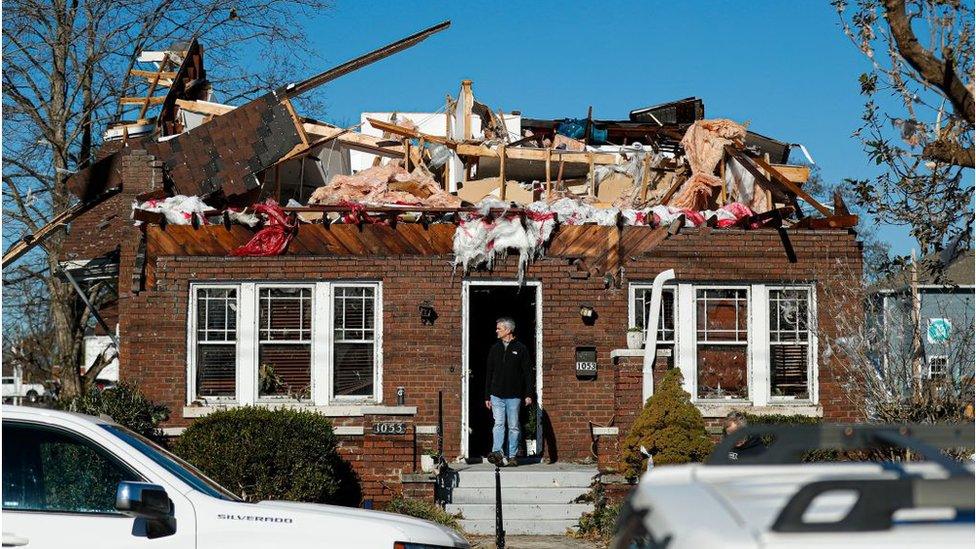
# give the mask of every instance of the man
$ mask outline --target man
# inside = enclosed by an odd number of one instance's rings
[[[516,456],[520,434],[519,414],[522,401],[527,406],[531,404],[534,393],[534,374],[529,349],[514,338],[515,323],[511,318],[503,317],[496,320],[496,335],[498,340],[488,352],[485,394],[485,406],[492,411],[494,421],[493,432],[493,448],[487,459],[493,464],[504,466],[517,466]],[[502,454],[507,424],[508,442],[507,453]]]

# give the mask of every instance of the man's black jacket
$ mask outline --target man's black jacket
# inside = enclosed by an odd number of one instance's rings
[[[534,383],[534,369],[529,350],[525,345],[516,340],[512,340],[506,348],[500,339],[491,348],[488,354],[485,393],[485,400],[489,400],[492,395],[501,398],[517,398],[534,397],[535,392]]]

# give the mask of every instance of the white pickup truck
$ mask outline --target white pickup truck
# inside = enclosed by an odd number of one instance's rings
[[[129,548],[145,547],[218,548],[306,547],[408,549],[469,548],[468,541],[450,528],[403,515],[335,506],[281,501],[246,503],[185,462],[146,439],[106,419],[36,408],[3,406],[2,485],[3,512],[2,543],[4,547],[23,546],[34,549],[70,547]]]
[[[32,403],[37,402],[46,392],[44,385],[37,383],[23,383],[18,376],[2,376],[2,397],[4,402],[11,401],[18,402],[22,400]]]
[[[729,436],[716,448],[707,463],[661,466],[648,470],[622,507],[612,549],[686,549],[708,547],[752,549],[791,549],[833,547],[852,549],[911,549],[926,547],[972,549],[976,543],[974,532],[974,479],[972,461],[957,461],[940,453],[939,448],[973,448],[972,424],[912,426],[857,425],[754,426]],[[884,450],[873,457],[904,447],[927,461],[852,461],[866,454],[848,455],[844,461],[810,463],[815,451]]]

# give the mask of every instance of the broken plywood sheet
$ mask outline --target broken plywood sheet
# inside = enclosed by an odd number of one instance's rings
[[[457,194],[462,200],[476,204],[486,197],[491,196],[495,198],[501,198],[499,177],[491,177],[466,182],[459,190]],[[505,200],[522,204],[529,204],[539,199],[541,193],[537,190],[526,190],[516,181],[510,180],[506,182]]]

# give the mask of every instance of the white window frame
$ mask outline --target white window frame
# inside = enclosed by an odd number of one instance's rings
[[[650,291],[653,289],[653,283],[638,282],[629,284],[628,293],[628,329],[634,326],[634,322],[637,312],[636,300],[637,292],[641,290]],[[657,340],[657,345],[676,345],[676,341],[678,337],[678,320],[679,316],[678,311],[678,293],[677,286],[673,284],[666,284],[662,289],[662,294],[669,291],[673,296],[673,311],[672,322],[674,338],[669,340]],[[662,314],[663,312],[663,296],[662,298]],[[663,320],[663,313],[659,318]]]
[[[377,282],[342,282],[332,284],[330,289],[343,288],[356,288],[369,287],[374,289],[374,311],[373,338],[374,350],[373,387],[372,399],[379,403],[382,396],[381,386],[382,382],[382,285]],[[328,380],[330,401],[346,403],[366,400],[370,398],[356,395],[334,395],[334,368],[330,367],[330,376]],[[331,310],[335,302],[335,293],[333,290],[330,294],[329,335],[328,344],[329,364],[334,365],[334,347],[335,342],[333,338],[335,331],[334,322],[335,318]],[[368,343],[364,339],[361,343]]]
[[[692,394],[694,402],[731,404],[748,403],[754,399],[754,359],[752,351],[755,346],[753,339],[753,317],[755,309],[752,300],[752,288],[748,285],[724,285],[698,284],[693,286],[692,291],[693,300],[690,307],[693,320],[690,337],[693,341],[693,355],[692,364],[694,368],[693,386],[695,390]],[[746,350],[746,381],[747,393],[745,398],[707,399],[698,397],[698,344],[743,346]],[[746,341],[724,341],[720,340],[699,342],[698,337],[698,290],[741,290],[745,291],[746,315]]]
[[[791,403],[806,404],[814,402],[816,364],[816,315],[815,288],[810,285],[770,285],[765,287],[766,294],[766,321],[768,325],[770,291],[807,291],[807,339],[805,343],[807,347],[807,385],[809,398],[803,399],[772,395],[771,377],[766,387],[769,404],[787,404]],[[772,342],[769,337],[771,326],[765,330],[766,346],[767,350],[770,345],[785,345],[795,344],[799,342]],[[771,357],[767,357],[767,375],[771,375],[772,364]]]
[[[187,402],[198,400],[217,403],[236,403],[238,399],[237,395],[233,396],[222,396],[200,397],[196,394],[197,364],[197,308],[199,304],[198,294],[200,290],[235,290],[237,294],[237,301],[236,320],[237,332],[235,340],[235,352],[237,359],[237,368],[235,385],[240,385],[240,368],[241,340],[240,336],[241,316],[241,295],[239,285],[233,284],[211,284],[201,285],[191,284],[189,293],[187,342],[188,370],[186,387],[187,391]]]
[[[722,284],[678,282],[676,295],[675,366],[680,368],[684,380],[682,388],[692,396],[692,402],[707,406],[724,404],[733,406],[750,405],[755,407],[780,406],[787,409],[792,406],[803,406],[816,405],[819,401],[818,326],[817,291],[814,283],[794,284]],[[748,399],[698,399],[697,368],[698,348],[697,293],[699,289],[747,289],[748,316],[747,323],[747,363]],[[809,293],[808,349],[809,354],[808,369],[809,399],[771,399],[769,341],[769,291],[773,289],[781,290],[806,289]],[[685,330],[679,327],[692,327]]]
[[[260,373],[260,348],[262,344],[303,345],[310,345],[310,386],[309,399],[314,394],[315,376],[314,362],[316,355],[316,349],[315,326],[317,321],[315,306],[315,283],[295,282],[297,283],[258,283],[254,284],[255,313],[253,318],[254,322],[253,328],[256,335],[254,343],[254,367],[252,372],[253,394],[253,402],[262,403],[287,401],[285,402],[293,402],[297,400],[284,395],[260,395],[259,377]],[[308,289],[310,293],[312,316],[308,341],[284,340],[263,340],[260,325],[260,302],[262,290],[275,288],[296,289]]]
[[[383,299],[382,282],[374,280],[352,280],[313,282],[298,280],[275,282],[192,282],[189,287],[187,334],[186,402],[191,405],[194,401],[220,405],[246,405],[289,402],[298,402],[285,396],[270,395],[258,397],[258,377],[260,289],[279,287],[294,288],[299,287],[312,289],[311,350],[311,398],[300,402],[319,406],[382,403],[383,359]],[[374,287],[374,377],[373,394],[366,396],[333,396],[333,322],[332,307],[335,287],[365,287]],[[197,294],[200,289],[237,289],[237,335],[236,344],[237,366],[237,387],[235,397],[201,397],[196,394],[196,318]]]
[[[944,354],[938,354],[936,355],[928,355],[926,362],[926,369],[925,378],[929,380],[936,379],[948,379],[949,375],[949,356]],[[943,370],[940,375],[941,376],[933,379],[932,364],[936,360],[944,360]]]

